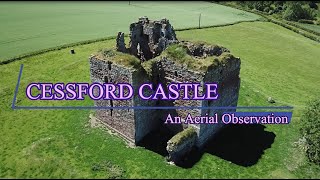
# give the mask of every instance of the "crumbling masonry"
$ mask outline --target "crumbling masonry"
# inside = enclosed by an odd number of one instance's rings
[[[90,64],[90,74],[92,82],[105,83],[130,83],[134,88],[134,92],[138,92],[138,88],[142,83],[151,82],[155,84],[161,83],[165,85],[172,82],[199,82],[203,85],[204,83],[215,82],[219,85],[218,92],[219,96],[218,100],[203,100],[145,101],[140,99],[136,93],[132,99],[123,101],[111,100],[101,100],[95,101],[95,106],[106,106],[110,107],[121,106],[186,106],[225,107],[237,105],[240,82],[239,74],[240,68],[240,59],[233,56],[226,48],[215,45],[208,45],[204,43],[194,43],[177,40],[175,32],[168,19],[163,19],[159,21],[151,21],[147,17],[143,17],[137,22],[130,24],[129,47],[126,47],[124,33],[119,32],[116,41],[116,51],[107,50],[102,53],[93,55],[89,58]],[[117,131],[120,135],[128,140],[137,144],[149,133],[164,123],[165,119],[169,113],[174,116],[186,117],[189,112],[193,116],[212,116],[216,113],[220,115],[227,110],[205,109],[189,109],[161,110],[154,109],[148,110],[126,109],[111,109],[109,110],[97,110],[95,116],[109,127]],[[176,134],[167,142],[167,149],[170,160],[176,162],[189,152],[193,147],[202,148],[207,141],[224,125],[220,123],[218,124],[193,124],[167,125],[170,130]],[[170,55],[170,53],[165,53],[167,48],[173,46],[185,48],[190,62],[184,62]],[[131,65],[123,62],[125,57],[130,57],[140,59],[138,65]],[[193,67],[192,64],[206,64],[199,68]],[[234,111],[230,109],[227,111]]]

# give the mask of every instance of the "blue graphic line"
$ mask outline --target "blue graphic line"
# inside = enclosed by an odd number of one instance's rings
[[[293,107],[287,106],[265,106],[267,107],[261,106],[247,106],[229,107],[211,107],[191,106],[160,106],[156,107],[148,106],[133,106],[135,107],[129,106],[110,107],[104,106],[100,106],[102,107],[96,106],[15,106],[15,109],[63,109],[135,109],[139,110],[162,109],[213,109],[218,110],[237,109],[293,109]]]
[[[20,84],[21,76],[22,76],[23,64],[21,64],[19,73],[18,80],[16,87],[12,104],[12,109],[25,109],[34,110],[39,109],[37,110],[45,109],[43,110],[52,109],[135,109],[140,110],[161,109],[213,109],[218,110],[239,109],[293,109],[293,107],[289,106],[240,106],[220,107],[212,107],[192,106],[157,106],[153,107],[149,106],[122,106],[118,107],[96,106],[15,106],[15,102],[17,97],[18,89]]]
[[[18,78],[18,79],[15,90],[14,97],[12,103],[12,109],[16,108],[15,107],[15,104],[18,91],[18,90],[20,83],[22,72],[23,68],[23,64],[21,64],[19,73]]]

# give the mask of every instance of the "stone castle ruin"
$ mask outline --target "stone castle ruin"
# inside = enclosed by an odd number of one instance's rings
[[[119,32],[117,38],[117,50],[121,52],[128,53],[135,56],[139,57],[142,61],[146,61],[159,55],[169,44],[173,42],[177,42],[176,35],[173,28],[167,19],[163,19],[159,21],[151,21],[146,17],[141,17],[138,22],[130,24],[130,47],[128,48],[125,47],[124,37],[124,33]]]
[[[116,41],[116,50],[108,49],[97,53],[89,58],[90,66],[90,75],[92,82],[105,83],[128,83],[132,85],[136,94],[129,100],[99,100],[95,101],[95,106],[106,106],[110,107],[125,106],[148,106],[152,107],[161,106],[186,106],[209,107],[228,107],[237,105],[240,82],[239,74],[240,70],[240,59],[230,54],[229,50],[223,47],[216,45],[210,45],[206,43],[179,41],[172,26],[166,18],[159,21],[151,21],[147,17],[143,17],[137,22],[130,24],[129,46],[126,45],[124,33],[119,32]],[[215,124],[168,124],[164,125],[167,115],[186,117],[189,113],[193,116],[213,116],[216,112],[219,116],[226,111],[235,111],[231,109],[220,110],[207,108],[206,109],[103,109],[95,111],[95,117],[107,126],[117,132],[120,136],[137,145],[150,133],[161,126],[167,128],[173,135],[167,142],[166,150],[171,161],[177,162],[186,155],[194,148],[202,148],[205,144],[211,138],[223,127],[223,123]],[[169,83],[190,82],[202,83],[200,93],[205,91],[203,84],[215,82],[219,85],[218,90],[219,98],[216,100],[179,100],[165,101],[161,100],[145,101],[140,99],[137,94],[140,84],[151,82],[155,85],[161,83],[165,88]],[[154,92],[145,92],[145,94],[149,94]]]

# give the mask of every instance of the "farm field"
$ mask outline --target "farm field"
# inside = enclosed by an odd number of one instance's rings
[[[74,102],[33,102],[26,99],[23,90],[28,83],[35,82],[90,82],[88,56],[99,49],[113,47],[116,40],[110,40],[74,47],[76,54],[71,55],[68,49],[54,51],[24,59],[0,66],[0,128],[0,140],[3,145],[0,148],[0,177],[21,177],[38,178],[42,177],[57,178],[106,178],[122,176],[128,178],[275,178],[320,178],[320,168],[307,163],[302,151],[293,145],[299,138],[298,126],[301,112],[307,101],[319,95],[318,89],[320,85],[320,61],[318,61],[320,45],[313,41],[280,26],[267,22],[245,22],[230,26],[195,30],[179,31],[176,36],[180,39],[216,43],[226,47],[235,55],[241,57],[241,86],[238,106],[269,106],[265,99],[270,96],[274,98],[277,106],[284,105],[294,106],[294,117],[290,125],[267,125],[261,136],[249,130],[245,134],[246,139],[235,139],[249,147],[244,154],[236,154],[241,160],[260,150],[253,147],[255,143],[260,144],[265,139],[256,139],[267,134],[274,134],[275,138],[264,150],[258,162],[252,166],[246,167],[235,164],[209,153],[204,153],[201,159],[192,168],[186,169],[167,164],[162,156],[141,147],[130,148],[119,138],[111,135],[100,129],[88,127],[89,110],[11,110],[11,104],[20,66],[24,63],[24,70],[22,76],[18,97],[17,106],[28,105],[68,105],[77,106],[94,105],[90,99]],[[108,171],[93,170],[94,164],[109,161],[116,167]],[[233,137],[243,136],[234,132]],[[124,23],[125,28],[129,23]]]
[[[139,17],[147,15],[151,19],[159,19],[165,17],[169,19],[176,29],[181,28],[198,27],[198,20],[201,12],[201,26],[217,25],[258,19],[259,16],[228,7],[207,2],[184,2],[182,7],[180,2],[135,2],[124,1],[120,2],[36,2],[0,2],[0,21],[1,25],[0,32],[0,61],[8,58],[37,50],[75,42],[111,36],[115,36],[119,30],[128,34],[129,30],[128,24],[136,21]]]
[[[301,23],[296,22],[297,25],[298,23],[298,25],[303,27],[307,29],[309,29],[316,32],[320,33],[320,25],[311,24]]]

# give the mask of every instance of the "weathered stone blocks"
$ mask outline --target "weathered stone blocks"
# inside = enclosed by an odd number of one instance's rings
[[[118,132],[127,139],[137,144],[150,132],[163,124],[166,118],[169,113],[174,116],[186,117],[189,113],[193,116],[212,116],[217,113],[220,119],[224,111],[235,111],[235,109],[228,109],[218,110],[213,107],[229,107],[237,105],[240,85],[240,78],[239,76],[241,63],[240,58],[233,56],[228,49],[217,45],[212,45],[204,43],[195,43],[184,41],[179,42],[176,37],[174,30],[168,20],[164,19],[157,21],[151,21],[145,17],[141,17],[139,21],[130,25],[130,41],[128,49],[124,41],[124,33],[118,32],[116,51],[110,50],[105,50],[89,58],[90,66],[90,75],[92,82],[105,83],[128,83],[132,85],[135,93],[132,99],[120,101],[112,100],[101,100],[95,101],[95,106],[106,106],[110,107],[123,106],[143,106],[147,107],[164,106],[179,106],[212,107],[212,109],[203,109],[199,108],[162,110],[158,109],[139,110],[135,109],[119,109],[97,110],[96,117]],[[137,96],[138,88],[143,83],[161,84],[165,87],[171,83],[198,83],[201,85],[199,91],[201,93],[206,91],[204,83],[217,83],[219,98],[216,100],[158,100],[146,101]],[[197,124],[165,125],[176,135],[167,142],[167,150],[171,161],[177,162],[193,148],[202,148],[208,140],[214,136],[223,126],[222,122],[217,124]],[[143,94],[153,93],[153,89]],[[194,92],[191,90],[190,95],[192,96]]]
[[[190,127],[178,133],[174,136],[167,142],[167,146],[166,148],[168,152],[170,161],[177,162],[190,152],[195,145],[197,140],[197,134],[194,128]]]

